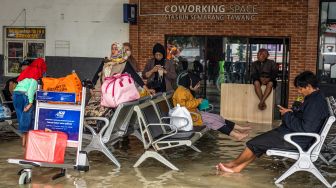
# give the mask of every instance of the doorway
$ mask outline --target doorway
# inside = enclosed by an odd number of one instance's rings
[[[276,99],[275,104],[279,104],[283,106],[288,106],[288,84],[289,50],[289,38],[255,37],[234,37],[212,36],[166,36],[166,46],[170,48],[173,47],[179,51],[175,53],[174,61],[176,62],[177,66],[176,72],[178,74],[185,70],[178,68],[180,64],[179,62],[188,62],[188,70],[198,73],[203,80],[201,90],[198,94],[199,97],[207,98],[213,105],[214,103],[215,112],[219,113],[220,95],[220,87],[221,83],[251,84],[250,73],[250,67],[252,63],[257,60],[257,53],[259,49],[264,48],[268,50],[270,55],[269,59],[273,60],[277,63],[278,69],[277,81],[278,85],[275,91],[276,95]],[[278,112],[275,112],[275,118],[279,118],[280,116]]]

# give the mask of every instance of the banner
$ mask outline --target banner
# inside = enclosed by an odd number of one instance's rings
[[[11,28],[6,28],[6,38],[19,39],[45,39],[45,28],[29,28],[21,27],[23,28],[18,27],[15,27]]]
[[[80,124],[80,111],[76,110],[51,109],[39,108],[38,126],[38,130],[42,130],[49,129],[53,131],[60,131],[66,133],[67,133],[69,142],[70,141],[78,141],[78,137]]]

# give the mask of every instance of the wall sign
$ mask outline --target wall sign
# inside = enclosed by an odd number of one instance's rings
[[[29,28],[21,27],[23,28],[17,27],[9,28],[11,27],[7,28],[6,29],[6,38],[19,39],[45,39],[45,28]]]
[[[226,5],[216,5],[184,4],[174,4],[164,6],[165,18],[169,20],[224,20],[243,21],[247,21],[254,20],[256,15],[258,14],[257,9],[257,5],[253,5],[249,4],[245,5],[236,4]]]

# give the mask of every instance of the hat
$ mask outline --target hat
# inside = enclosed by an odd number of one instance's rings
[[[30,65],[31,64],[33,60],[29,59],[25,59],[27,60],[22,61],[19,66],[21,67],[25,65]]]

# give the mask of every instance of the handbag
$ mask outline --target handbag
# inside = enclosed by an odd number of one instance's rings
[[[177,106],[170,110],[169,111],[169,116],[173,118],[170,119],[170,123],[178,128],[178,130],[189,131],[193,130],[193,123],[190,112],[189,112],[187,108],[183,107],[181,107],[178,103]],[[179,118],[179,117],[183,117],[184,118]]]
[[[133,101],[139,99],[140,97],[139,93],[131,76],[127,74],[116,74],[111,77],[106,77],[105,80],[102,85],[101,89],[102,93],[101,98],[101,104],[102,106],[115,108],[120,104],[126,102]]]

